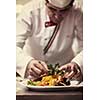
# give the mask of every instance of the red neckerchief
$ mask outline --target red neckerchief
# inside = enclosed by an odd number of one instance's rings
[[[46,23],[45,21],[45,27],[57,26],[56,25],[58,24],[56,24],[51,21],[47,21]]]

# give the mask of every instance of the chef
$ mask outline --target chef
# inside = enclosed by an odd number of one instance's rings
[[[61,64],[59,70],[64,70],[68,73],[65,73],[64,77],[67,78],[79,80],[83,81],[82,80],[82,71],[83,63],[82,57],[83,37],[83,25],[82,21],[83,21],[82,13],[81,9],[78,8],[74,6],[73,5],[74,0],[38,0],[34,2],[34,0],[26,4],[21,13],[17,18],[16,27],[17,25],[16,31],[17,29],[16,42],[16,66],[17,66],[16,70],[22,77],[27,78],[31,77],[32,78],[37,78],[44,74],[48,72],[48,69],[47,64],[51,64],[55,65],[57,63]],[[77,41],[77,49],[76,46],[73,50],[73,45],[75,37],[76,37]]]

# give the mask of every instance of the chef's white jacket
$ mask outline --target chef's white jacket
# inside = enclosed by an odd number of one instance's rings
[[[83,25],[82,20],[83,22],[82,12],[80,9],[73,7],[68,11],[66,12],[64,20],[61,22],[59,30],[51,46],[45,56],[43,50],[47,44],[50,38],[53,33],[55,26],[45,27],[45,22],[50,20],[46,11],[46,8],[44,0],[37,0],[35,3],[33,2],[28,3],[23,9],[21,13],[17,18],[16,27],[17,25],[16,31],[17,29],[16,42],[16,60],[17,72],[24,77],[26,67],[30,60],[35,59],[44,61],[48,64],[54,64],[58,63],[61,65],[71,62],[75,62],[80,66],[81,70],[83,65],[82,62],[82,56],[83,34]],[[78,45],[77,48],[77,50],[75,46],[75,51],[73,48],[73,42],[75,37],[76,37]]]

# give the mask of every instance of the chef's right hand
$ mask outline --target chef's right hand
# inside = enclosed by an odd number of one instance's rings
[[[35,79],[40,77],[42,75],[48,73],[48,68],[46,63],[42,61],[35,60],[31,60],[28,65],[26,71],[26,77],[29,78]]]

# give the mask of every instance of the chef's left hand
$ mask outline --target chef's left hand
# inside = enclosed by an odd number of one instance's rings
[[[78,66],[79,65],[74,62],[72,62],[67,64],[66,64],[60,67],[59,70],[65,70],[66,73],[64,74],[64,78],[70,78],[68,79],[74,78],[80,80],[82,80],[82,73],[80,67]]]

